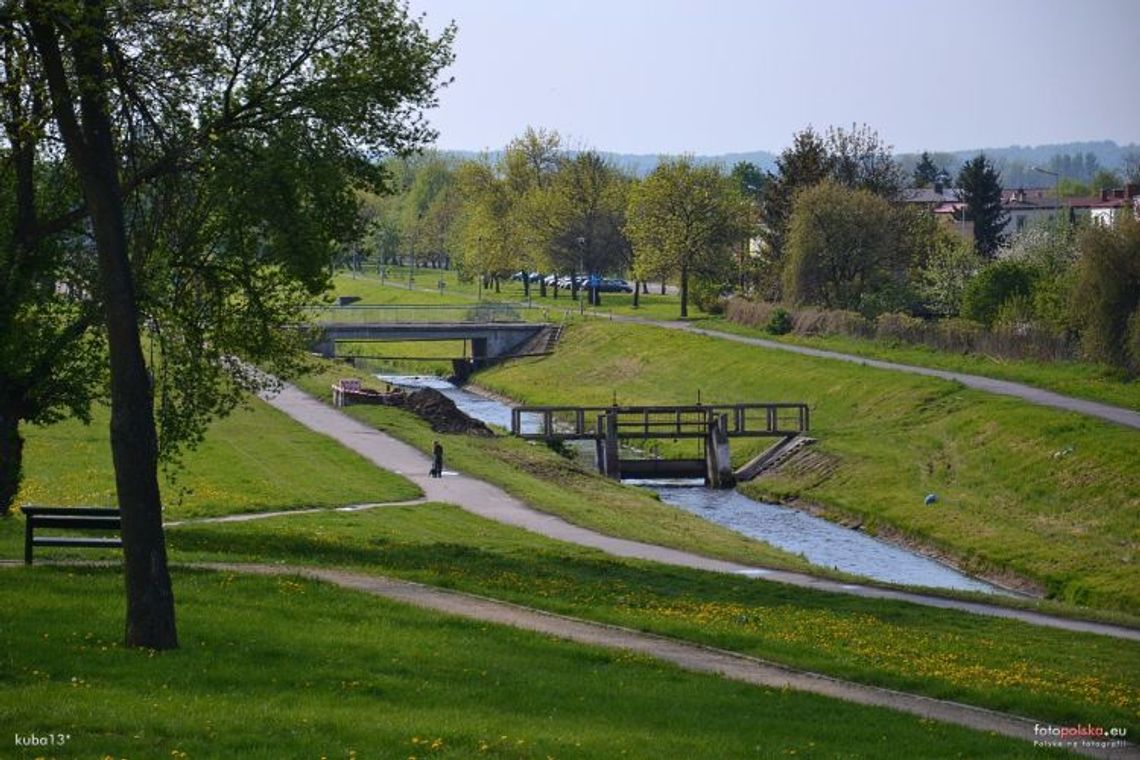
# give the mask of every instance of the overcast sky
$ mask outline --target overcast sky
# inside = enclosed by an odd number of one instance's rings
[[[424,13],[430,30],[454,19],[458,29],[451,83],[430,119],[440,132],[440,149],[498,149],[530,125],[558,130],[573,146],[628,153],[715,154],[784,148],[803,126],[868,124],[901,153],[1107,139],[1140,143],[1140,0],[587,0],[408,0],[413,14]]]

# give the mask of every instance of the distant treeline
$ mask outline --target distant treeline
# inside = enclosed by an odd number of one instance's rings
[[[1038,167],[1059,173],[1063,177],[1082,183],[1088,183],[1101,170],[1126,176],[1140,164],[1140,145],[1133,143],[1122,146],[1112,141],[1091,141],[1030,146],[1013,146],[1002,148],[984,148],[930,153],[932,160],[954,177],[965,163],[983,152],[1001,175],[1004,187],[1052,187],[1055,182],[1055,177],[1033,170]],[[775,172],[777,154],[767,150],[692,157],[696,165],[714,164],[729,168],[740,162],[748,162],[767,172]],[[659,163],[661,156],[652,154],[601,153],[605,158],[615,166],[632,175],[642,177],[648,175]],[[920,159],[921,153],[899,153],[894,156],[907,176],[911,176]],[[453,156],[464,158],[476,158],[480,153],[468,151],[446,151]],[[501,150],[488,153],[492,163],[499,158]]]

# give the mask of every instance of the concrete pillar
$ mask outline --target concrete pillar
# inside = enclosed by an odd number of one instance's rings
[[[621,475],[617,431],[617,414],[613,411],[607,411],[604,416],[604,428],[605,432],[604,447],[604,474],[612,479],[621,480]]]
[[[727,433],[728,429],[727,414],[710,416],[706,448],[707,482],[710,487],[717,488],[732,488],[735,484],[735,477],[731,464],[730,445]]]

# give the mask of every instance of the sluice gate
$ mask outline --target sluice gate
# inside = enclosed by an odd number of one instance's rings
[[[615,479],[676,478],[703,477],[709,486],[729,488],[737,482],[730,460],[730,439],[738,437],[774,437],[789,440],[809,430],[809,410],[805,403],[741,403],[728,405],[636,406],[523,406],[512,409],[511,429],[513,434],[522,438],[553,443],[577,440],[594,440],[597,467],[600,472]],[[671,459],[622,458],[622,448],[654,440],[677,440],[695,439],[701,443],[702,457]]]

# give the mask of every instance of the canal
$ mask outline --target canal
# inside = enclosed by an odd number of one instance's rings
[[[653,490],[665,502],[750,537],[802,556],[813,564],[885,582],[941,588],[999,593],[1004,591],[983,581],[961,573],[945,564],[902,547],[836,524],[797,509],[753,500],[734,490],[715,490],[706,488],[699,482],[625,481],[629,484]],[[465,414],[489,424],[510,430],[511,408],[503,403],[457,387],[440,378],[429,376],[378,375],[379,380],[406,388],[432,388],[451,398]],[[582,456],[593,456],[592,449],[582,451]]]

